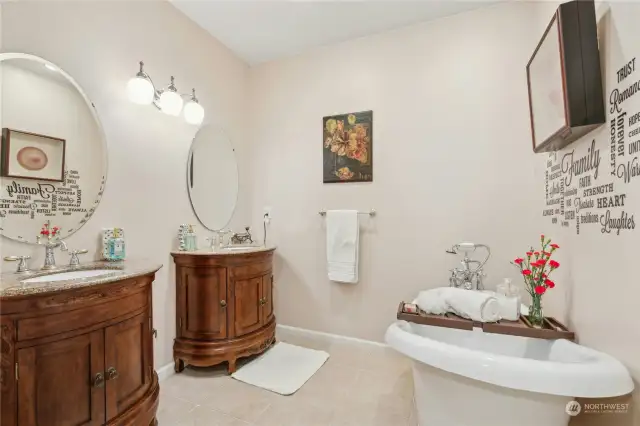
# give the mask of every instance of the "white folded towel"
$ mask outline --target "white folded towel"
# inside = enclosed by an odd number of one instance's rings
[[[488,294],[479,291],[467,290],[451,287],[442,287],[420,292],[414,302],[425,312],[439,315],[450,312],[465,318],[480,322],[497,322],[500,318],[500,306],[496,298]]]
[[[326,212],[327,254],[327,258],[328,276],[330,280],[349,283],[358,283],[358,276],[359,254],[358,252],[359,238],[358,213],[356,210],[351,210],[341,211],[331,210]]]

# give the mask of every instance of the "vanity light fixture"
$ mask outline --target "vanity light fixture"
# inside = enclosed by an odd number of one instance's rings
[[[171,76],[170,83],[166,88],[158,90],[150,77],[144,70],[144,63],[140,60],[140,69],[136,76],[129,80],[127,87],[127,91],[129,100],[137,104],[146,105],[153,104],[160,110],[166,114],[174,116],[178,116],[183,111],[184,119],[190,124],[198,125],[202,123],[204,116],[204,110],[195,95],[195,89],[192,89],[192,94],[180,94],[174,84],[174,77]],[[185,106],[183,98],[189,98]]]

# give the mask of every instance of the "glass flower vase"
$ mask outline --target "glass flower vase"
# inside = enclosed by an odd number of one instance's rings
[[[533,327],[538,328],[543,328],[544,320],[542,305],[542,296],[537,294],[532,296],[532,300],[529,309],[529,313],[528,317],[529,321]]]

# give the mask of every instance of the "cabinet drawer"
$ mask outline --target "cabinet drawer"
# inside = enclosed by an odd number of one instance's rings
[[[65,312],[58,314],[46,315],[18,320],[17,325],[17,337],[18,341],[40,338],[81,328],[88,328],[92,326],[111,319],[137,310],[147,305],[147,292],[141,291],[121,299],[116,302],[112,300],[101,304]]]
[[[229,269],[230,278],[235,279],[248,279],[256,277],[261,275],[270,274],[272,266],[271,260],[268,261],[261,262],[257,262],[247,265],[234,267]]]

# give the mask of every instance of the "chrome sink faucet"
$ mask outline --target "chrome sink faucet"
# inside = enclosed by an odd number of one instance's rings
[[[233,231],[222,229],[220,230],[216,230],[212,236],[207,238],[207,241],[211,242],[210,243],[210,249],[213,251],[219,248],[222,248],[224,244],[224,236],[227,234],[231,233]]]
[[[37,237],[37,244],[45,246],[45,262],[41,270],[50,270],[56,268],[54,253],[54,248],[61,247],[61,251],[68,251],[68,248],[65,242],[61,240],[59,236],[60,228],[56,227],[51,228],[50,221],[47,222],[42,229],[41,233]],[[42,236],[46,236],[46,241],[42,243]]]

